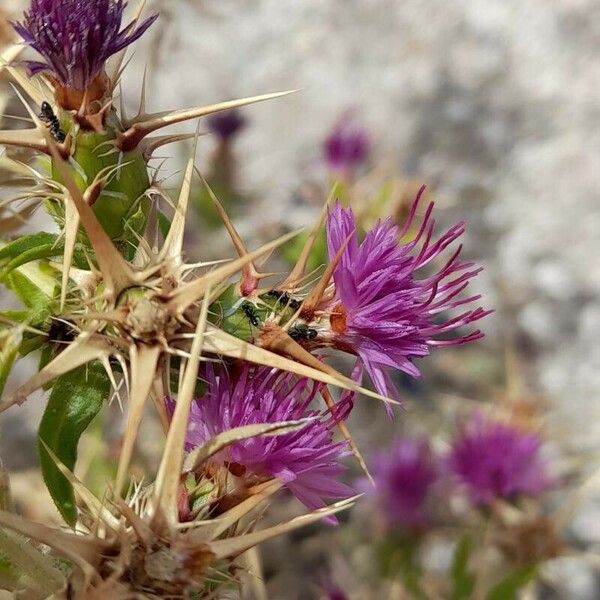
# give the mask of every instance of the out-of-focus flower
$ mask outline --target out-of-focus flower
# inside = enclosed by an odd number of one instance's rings
[[[273,478],[279,479],[287,489],[309,508],[316,509],[325,505],[324,499],[337,499],[349,497],[353,493],[350,487],[336,480],[345,471],[340,461],[349,454],[346,442],[334,442],[332,430],[339,419],[345,418],[345,407],[340,406],[340,411],[334,415],[311,410],[310,406],[320,386],[306,379],[296,379],[292,376],[273,369],[252,367],[245,363],[239,374],[233,379],[223,367],[216,372],[210,365],[205,371],[207,393],[192,405],[186,443],[189,450],[204,444],[216,435],[241,426],[292,421],[313,417],[312,421],[298,431],[274,437],[255,437],[237,442],[212,458],[213,463],[224,466],[250,484]]]
[[[327,584],[324,588],[321,596],[322,600],[347,600],[348,596],[339,588],[332,584]]]
[[[369,154],[371,145],[368,132],[364,129],[357,126],[349,116],[344,116],[338,122],[324,143],[324,155],[328,168],[338,176],[346,177],[358,167],[365,162]]]
[[[371,485],[369,493],[373,495],[386,525],[390,529],[400,528],[413,530],[421,527],[426,523],[427,515],[426,507],[432,484],[436,481],[438,472],[435,458],[426,440],[406,440],[397,440],[391,449],[375,454],[370,466],[376,485],[374,489]]]
[[[208,117],[207,122],[209,130],[219,138],[222,142],[228,142],[246,126],[246,120],[239,110],[232,109],[227,111],[212,114]]]
[[[47,71],[56,82],[58,86],[82,92],[97,87],[103,87],[99,81],[105,77],[104,68],[108,59],[135,41],[152,25],[158,15],[154,15],[139,23],[133,22],[121,29],[123,14],[127,4],[121,0],[32,0],[29,11],[24,13],[23,21],[14,25],[15,29],[29,46],[33,48],[44,58],[44,62],[28,62],[31,73]]]
[[[481,338],[483,334],[478,330],[462,334],[455,331],[488,315],[491,311],[471,308],[454,317],[444,318],[443,313],[476,302],[480,295],[457,298],[482,268],[472,269],[473,263],[460,262],[459,257],[462,246],[458,247],[447,262],[435,272],[418,279],[418,272],[437,258],[464,233],[465,226],[462,222],[448,230],[436,242],[431,241],[436,220],[431,218],[433,203],[429,204],[421,227],[412,241],[404,243],[400,241],[411,229],[421,194],[421,189],[402,231],[389,220],[378,222],[359,243],[353,211],[336,203],[328,216],[327,231],[329,256],[332,261],[344,244],[348,242],[334,271],[335,295],[329,307],[332,345],[358,356],[360,368],[364,367],[381,395],[396,397],[397,393],[386,372],[388,368],[397,369],[417,378],[421,374],[411,360],[429,355],[430,348],[464,344]]]
[[[470,498],[474,504],[489,504],[498,499],[510,499],[523,495],[538,495],[553,484],[547,473],[547,466],[540,456],[541,438],[534,433],[528,432],[512,424],[484,418],[480,413],[476,413],[459,434],[454,443],[449,456],[449,467],[467,488]]]

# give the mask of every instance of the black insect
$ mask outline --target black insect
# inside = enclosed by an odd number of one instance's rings
[[[60,143],[64,142],[66,137],[65,133],[60,129],[60,121],[56,116],[51,106],[48,102],[44,101],[41,105],[41,110],[39,117],[42,121],[46,123],[54,139]]]
[[[53,319],[48,330],[48,340],[51,342],[68,342],[73,341],[76,337],[76,328],[68,322],[57,319]]]
[[[258,327],[260,324],[260,319],[255,307],[252,303],[246,302],[242,305],[242,309],[248,319],[253,326]]]
[[[295,311],[299,309],[303,302],[293,297],[286,292],[279,290],[270,290],[266,295],[276,299],[284,304],[288,306]]]
[[[288,335],[293,339],[298,342],[306,341],[310,341],[314,340],[318,336],[318,332],[316,329],[312,328],[305,324],[298,324],[291,327],[288,331]]]

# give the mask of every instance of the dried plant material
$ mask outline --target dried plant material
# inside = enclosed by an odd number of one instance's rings
[[[360,496],[357,496],[337,503],[329,507],[318,510],[311,514],[298,517],[287,522],[264,530],[225,540],[214,542],[211,546],[217,558],[221,557],[238,555],[253,547],[270,539],[295,530],[336,514],[342,511],[349,509]]]

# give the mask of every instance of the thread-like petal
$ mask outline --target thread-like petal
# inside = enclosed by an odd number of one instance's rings
[[[158,16],[156,14],[139,23],[131,23],[123,29],[121,28],[124,11],[127,5],[123,0],[32,0],[29,11],[25,12],[21,21],[13,26],[27,44],[33,48],[44,58],[44,62],[30,62],[30,71],[37,72],[45,68],[63,87],[83,91],[103,72],[106,62],[109,58],[135,41],[151,26]]]
[[[350,235],[350,240],[334,272],[335,295],[329,307],[333,343],[343,350],[352,350],[360,359],[379,393],[394,397],[395,393],[387,375],[389,369],[400,370],[414,377],[419,377],[419,370],[412,364],[413,359],[428,355],[432,346],[460,345],[482,337],[481,331],[457,332],[459,328],[467,326],[490,313],[480,308],[469,309],[457,316],[444,318],[439,315],[479,300],[479,296],[461,299],[457,297],[481,270],[459,260],[460,246],[438,271],[419,279],[421,269],[442,253],[465,232],[461,222],[432,243],[435,222],[431,217],[433,205],[428,207],[421,227],[414,239],[407,243],[400,242],[400,236],[409,230],[406,226],[402,232],[389,220],[378,222],[359,244],[353,211],[336,203],[330,211],[327,224],[328,252],[331,261]],[[410,221],[414,218],[420,193],[410,213]]]
[[[273,369],[253,367],[246,363],[234,379],[225,368],[206,367],[204,375],[207,387],[206,394],[192,405],[186,442],[188,451],[200,446],[218,434],[239,427],[256,424],[285,422],[314,417],[309,423],[298,431],[273,437],[257,437],[238,441],[211,459],[222,464],[234,464],[242,468],[247,478],[276,477],[300,500],[312,510],[325,506],[325,499],[338,499],[351,496],[354,491],[337,480],[344,470],[340,460],[349,454],[346,442],[334,442],[332,430],[336,427],[336,419],[344,418],[342,414],[320,413],[309,408],[321,385],[306,379],[299,379]],[[339,404],[341,412],[345,409],[345,404]]]

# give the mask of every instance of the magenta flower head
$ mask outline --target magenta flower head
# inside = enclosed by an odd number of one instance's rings
[[[26,43],[37,51],[43,58],[44,62],[28,62],[32,73],[47,71],[59,87],[82,92],[99,85],[98,80],[103,77],[105,65],[108,59],[138,39],[152,24],[159,15],[154,15],[140,23],[133,22],[121,29],[122,21],[124,11],[127,5],[123,0],[32,0],[29,11],[24,13],[23,21],[14,25],[15,30],[20,34]]]
[[[538,435],[523,430],[509,423],[485,419],[480,413],[476,413],[456,439],[449,455],[449,466],[451,470],[467,488],[471,501],[475,504],[490,504],[497,499],[509,500],[522,495],[536,496],[553,485],[547,473],[547,467],[540,456],[541,440]]]
[[[246,124],[246,120],[238,110],[234,109],[213,114],[208,117],[207,122],[209,130],[219,138],[223,142],[228,142],[244,128]]]
[[[438,471],[435,458],[426,440],[397,440],[391,449],[375,454],[370,466],[376,487],[368,493],[373,496],[385,523],[388,529],[395,530],[399,529],[413,531],[425,526],[427,519],[427,506],[432,486],[437,479]]]
[[[350,117],[346,115],[340,119],[324,143],[324,154],[327,165],[331,171],[340,176],[346,177],[367,160],[370,150],[370,139],[367,131],[357,126]]]
[[[453,317],[444,316],[447,312],[478,301],[479,295],[457,299],[471,279],[482,270],[459,260],[461,245],[436,272],[418,276],[421,270],[429,265],[463,234],[465,227],[462,222],[451,228],[436,241],[432,241],[435,222],[431,217],[433,202],[429,205],[420,229],[409,243],[400,241],[410,232],[422,190],[413,205],[402,231],[389,220],[377,223],[360,244],[353,210],[336,203],[327,218],[328,255],[332,261],[344,244],[348,242],[334,271],[335,293],[328,307],[330,318],[330,345],[358,356],[358,370],[366,370],[380,394],[397,398],[397,393],[387,374],[388,369],[398,369],[414,377],[421,375],[412,360],[429,354],[431,348],[464,344],[483,337],[479,329],[465,334],[456,331],[490,314],[481,308],[471,308]]]
[[[336,425],[336,420],[345,418],[347,405],[334,415],[311,410],[310,405],[318,391],[320,385],[306,379],[295,379],[290,375],[273,369],[252,367],[246,363],[235,380],[221,367],[217,372],[210,365],[205,372],[207,388],[205,396],[195,402],[192,407],[186,441],[188,450],[204,444],[217,434],[246,425],[284,422],[313,417],[311,421],[298,431],[274,437],[256,437],[237,442],[214,457],[214,461],[226,467],[250,484],[273,478],[279,479],[289,491],[310,509],[323,507],[326,499],[340,499],[352,496],[352,489],[336,480],[345,471],[339,461],[349,454],[347,444],[334,442],[332,430]]]

